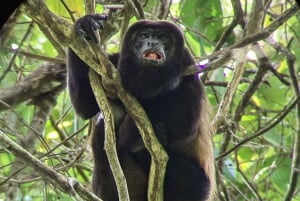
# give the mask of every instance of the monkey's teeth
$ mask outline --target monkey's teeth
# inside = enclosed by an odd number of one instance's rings
[[[146,58],[153,60],[157,60],[161,59],[161,55],[155,52],[148,52],[143,56]]]

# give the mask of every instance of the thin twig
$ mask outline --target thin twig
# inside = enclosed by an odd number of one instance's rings
[[[282,112],[270,121],[265,124],[266,126],[257,131],[255,134],[244,139],[236,145],[225,152],[216,157],[216,161],[217,161],[227,156],[236,150],[243,145],[256,138],[264,134],[269,130],[276,126],[278,124],[290,113],[292,109],[294,109],[300,99],[300,96],[298,96],[288,105],[282,110]]]

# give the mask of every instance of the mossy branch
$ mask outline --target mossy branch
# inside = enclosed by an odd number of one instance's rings
[[[95,71],[91,70],[89,74],[90,82],[98,104],[103,114],[105,121],[105,141],[104,148],[106,152],[112,172],[114,176],[116,183],[120,200],[129,201],[129,195],[126,180],[120,164],[117,155],[116,141],[113,111],[108,99],[102,86],[101,79]]]
[[[123,103],[129,113],[135,121],[143,139],[146,147],[151,155],[151,164],[148,189],[148,199],[154,201],[159,201],[163,200],[163,185],[165,169],[168,157],[162,146],[161,146],[154,133],[153,128],[145,112],[136,99],[127,93],[123,88],[121,84],[119,75],[117,71],[108,59],[104,52],[99,47],[94,44],[90,44],[76,35],[71,24],[65,20],[51,12],[47,7],[43,1],[37,0],[28,0],[21,8],[23,12],[33,19],[37,23],[48,31],[55,40],[59,43],[70,48],[98,74],[101,76],[103,85],[106,92],[113,90],[113,93],[109,93],[109,97],[119,98]]]

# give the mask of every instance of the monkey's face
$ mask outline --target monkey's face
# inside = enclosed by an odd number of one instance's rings
[[[186,67],[190,64],[192,59],[187,56],[184,46],[184,40],[182,32],[176,25],[166,21],[158,21],[142,20],[133,24],[127,31],[124,37],[118,65],[118,70],[119,70],[123,87],[137,97],[144,98],[154,97],[172,90],[176,88],[182,79],[182,73]]]
[[[171,54],[172,46],[172,38],[170,35],[168,36],[167,32],[162,30],[149,28],[145,28],[135,33],[132,40],[133,41],[134,53],[137,57],[138,60],[141,65],[146,66],[152,67],[163,66],[163,65],[168,59]]]
[[[182,57],[184,49],[184,38],[182,33],[179,27],[172,23],[163,20],[159,21],[144,20],[140,20],[129,27],[124,37],[121,51],[120,64],[119,69],[123,68],[140,69],[153,71],[154,69],[157,72],[158,69],[161,74],[163,69],[170,68],[176,71],[178,70],[182,63]]]

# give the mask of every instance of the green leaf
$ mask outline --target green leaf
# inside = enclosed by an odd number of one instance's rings
[[[185,0],[180,2],[180,17],[184,25],[190,29],[191,29],[190,33],[195,40],[199,42],[202,55],[205,55],[205,45],[209,46],[213,45],[212,41],[214,41],[216,36],[216,31],[222,27],[222,10],[221,6],[220,1],[214,0],[209,1],[205,0]]]

